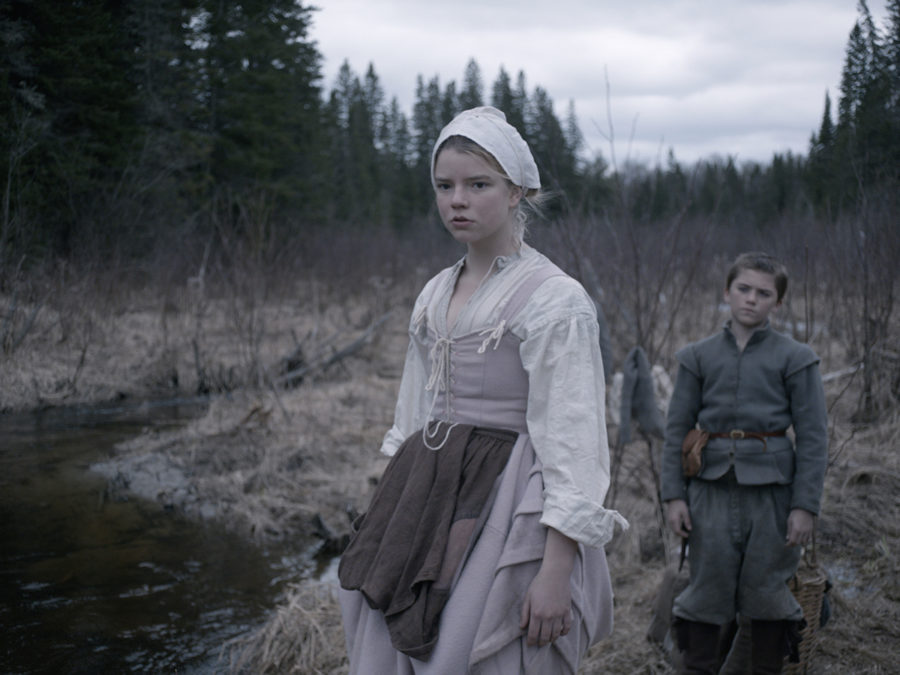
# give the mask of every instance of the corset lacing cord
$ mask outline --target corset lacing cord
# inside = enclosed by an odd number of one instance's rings
[[[497,349],[504,333],[506,325],[506,319],[500,321],[496,327],[492,328],[488,328],[479,332],[479,336],[487,335],[477,352],[479,354],[484,354],[491,341],[494,341],[493,350]]]
[[[433,392],[432,400],[426,417],[428,421],[423,428],[423,443],[428,449],[436,451],[442,448],[446,443],[452,430],[458,424],[449,422],[451,414],[449,387],[450,381],[450,349],[454,342],[452,338],[438,337],[429,353],[431,364],[431,373],[424,390]],[[484,354],[493,340],[493,350],[498,348],[506,327],[506,319],[499,321],[497,326],[480,331],[478,336],[486,336],[477,352],[479,354]],[[438,437],[443,420],[430,420],[436,406],[438,397],[441,391],[446,391],[445,402],[445,413],[447,428],[443,438],[437,445],[433,445],[429,442]],[[430,429],[434,421],[434,430]]]
[[[429,379],[425,387],[425,391],[433,391],[432,400],[426,418],[427,422],[423,428],[423,443],[426,448],[435,451],[441,449],[446,443],[452,430],[457,424],[449,422],[451,410],[450,405],[449,389],[450,371],[450,348],[453,343],[452,338],[439,337],[435,342],[429,354],[432,368]],[[432,432],[431,428],[431,416],[437,403],[437,399],[441,391],[447,391],[445,398],[445,414],[448,426],[443,439],[436,445],[431,445],[429,441],[437,437],[441,427],[441,420],[435,420],[436,424]]]

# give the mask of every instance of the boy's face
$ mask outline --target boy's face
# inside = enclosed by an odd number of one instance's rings
[[[724,298],[730,307],[733,321],[749,331],[763,326],[772,310],[778,307],[781,303],[778,299],[774,275],[756,270],[745,269],[740,271],[724,294]]]

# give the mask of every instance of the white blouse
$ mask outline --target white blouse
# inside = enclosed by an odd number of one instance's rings
[[[529,383],[526,423],[535,452],[543,464],[544,500],[541,522],[586,545],[601,546],[612,538],[616,521],[625,529],[629,525],[621,515],[602,506],[610,483],[609,451],[605,417],[603,366],[599,346],[599,331],[594,304],[578,282],[567,276],[555,276],[542,283],[506,328],[521,341],[519,352]],[[417,298],[410,323],[410,335],[414,334],[424,313],[439,335],[457,336],[495,325],[503,302],[526,276],[550,261],[525,243],[516,255],[496,258],[491,270],[461,310],[452,330],[447,329],[446,317],[451,296],[465,259],[432,278]],[[433,393],[426,391],[433,365],[425,362],[411,339],[403,371],[393,427],[386,434],[381,451],[391,457],[407,437],[423,427],[432,414]]]

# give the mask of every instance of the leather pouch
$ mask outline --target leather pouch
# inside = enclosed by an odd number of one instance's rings
[[[709,439],[709,432],[695,428],[690,430],[686,435],[683,441],[682,448],[682,463],[683,475],[688,478],[692,477],[698,474],[702,466],[702,452]]]

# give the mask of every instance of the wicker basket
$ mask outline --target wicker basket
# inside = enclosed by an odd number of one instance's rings
[[[811,549],[806,551],[796,573],[789,583],[792,592],[802,609],[806,624],[800,632],[802,640],[799,645],[799,663],[792,663],[785,659],[783,670],[784,675],[801,675],[807,673],[811,656],[815,648],[827,581],[827,575],[823,567],[817,563],[815,553],[815,538]]]

